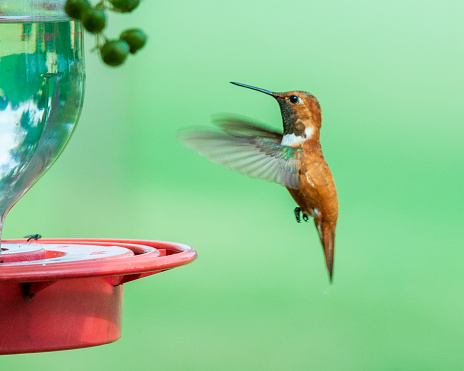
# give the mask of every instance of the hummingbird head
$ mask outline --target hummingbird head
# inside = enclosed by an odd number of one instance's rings
[[[321,108],[317,98],[313,95],[305,91],[275,92],[239,83],[231,82],[233,84],[262,92],[272,96],[278,101],[281,111],[283,122],[284,136],[282,144],[293,145],[304,142],[306,140],[311,138],[319,140],[319,135],[321,124]]]

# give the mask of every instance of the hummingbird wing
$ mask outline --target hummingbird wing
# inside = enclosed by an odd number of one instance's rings
[[[205,131],[184,132],[181,136],[186,145],[194,149],[200,154],[206,156],[212,161],[221,164],[227,168],[232,169],[253,178],[259,178],[282,185],[288,188],[299,189],[299,170],[301,165],[302,149],[283,145],[280,144],[281,134],[272,131],[252,124],[243,125],[243,122],[238,125],[232,122],[220,124],[226,133],[220,133]],[[267,136],[247,135],[247,133],[259,133],[267,133]]]
[[[216,125],[220,127],[221,130],[230,135],[249,136],[261,136],[259,137],[274,139],[277,143],[281,143],[283,136],[283,134],[259,124],[252,123],[248,121],[236,118],[222,118],[215,121]]]

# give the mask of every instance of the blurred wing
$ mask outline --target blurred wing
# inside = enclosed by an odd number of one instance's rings
[[[207,157],[212,161],[221,164],[227,168],[232,169],[253,178],[260,178],[272,182],[280,184],[288,188],[298,189],[299,185],[299,172],[302,154],[302,149],[288,146],[283,146],[274,138],[245,135],[231,135],[228,133],[237,132],[234,127],[234,130],[225,129],[227,134],[202,131],[185,132],[181,137],[186,145],[194,149],[199,153]],[[253,125],[248,128],[258,131],[260,128]]]
[[[224,118],[215,120],[216,125],[220,127],[224,132],[230,135],[237,136],[257,136],[265,138],[273,139],[277,143],[281,143],[283,134],[275,131],[273,129],[269,128],[240,119],[234,118]]]

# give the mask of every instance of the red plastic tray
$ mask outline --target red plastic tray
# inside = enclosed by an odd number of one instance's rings
[[[116,341],[121,337],[123,284],[127,282],[190,263],[198,256],[193,248],[182,244],[158,241],[103,239],[41,239],[37,241],[14,240],[2,241],[0,259],[0,354],[26,353],[79,348],[104,344]]]

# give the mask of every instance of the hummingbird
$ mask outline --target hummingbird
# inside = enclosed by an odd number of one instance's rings
[[[264,126],[240,119],[228,118],[216,123],[222,132],[202,131],[185,132],[181,137],[186,145],[215,162],[253,178],[259,178],[285,186],[298,206],[293,210],[297,222],[306,221],[312,216],[324,251],[326,265],[331,283],[333,278],[335,232],[338,216],[338,200],[335,182],[322,152],[320,141],[321,117],[321,107],[315,96],[305,91],[275,92],[236,82],[230,82],[235,85],[258,91],[271,96],[276,99],[280,107],[283,124],[283,133]]]

